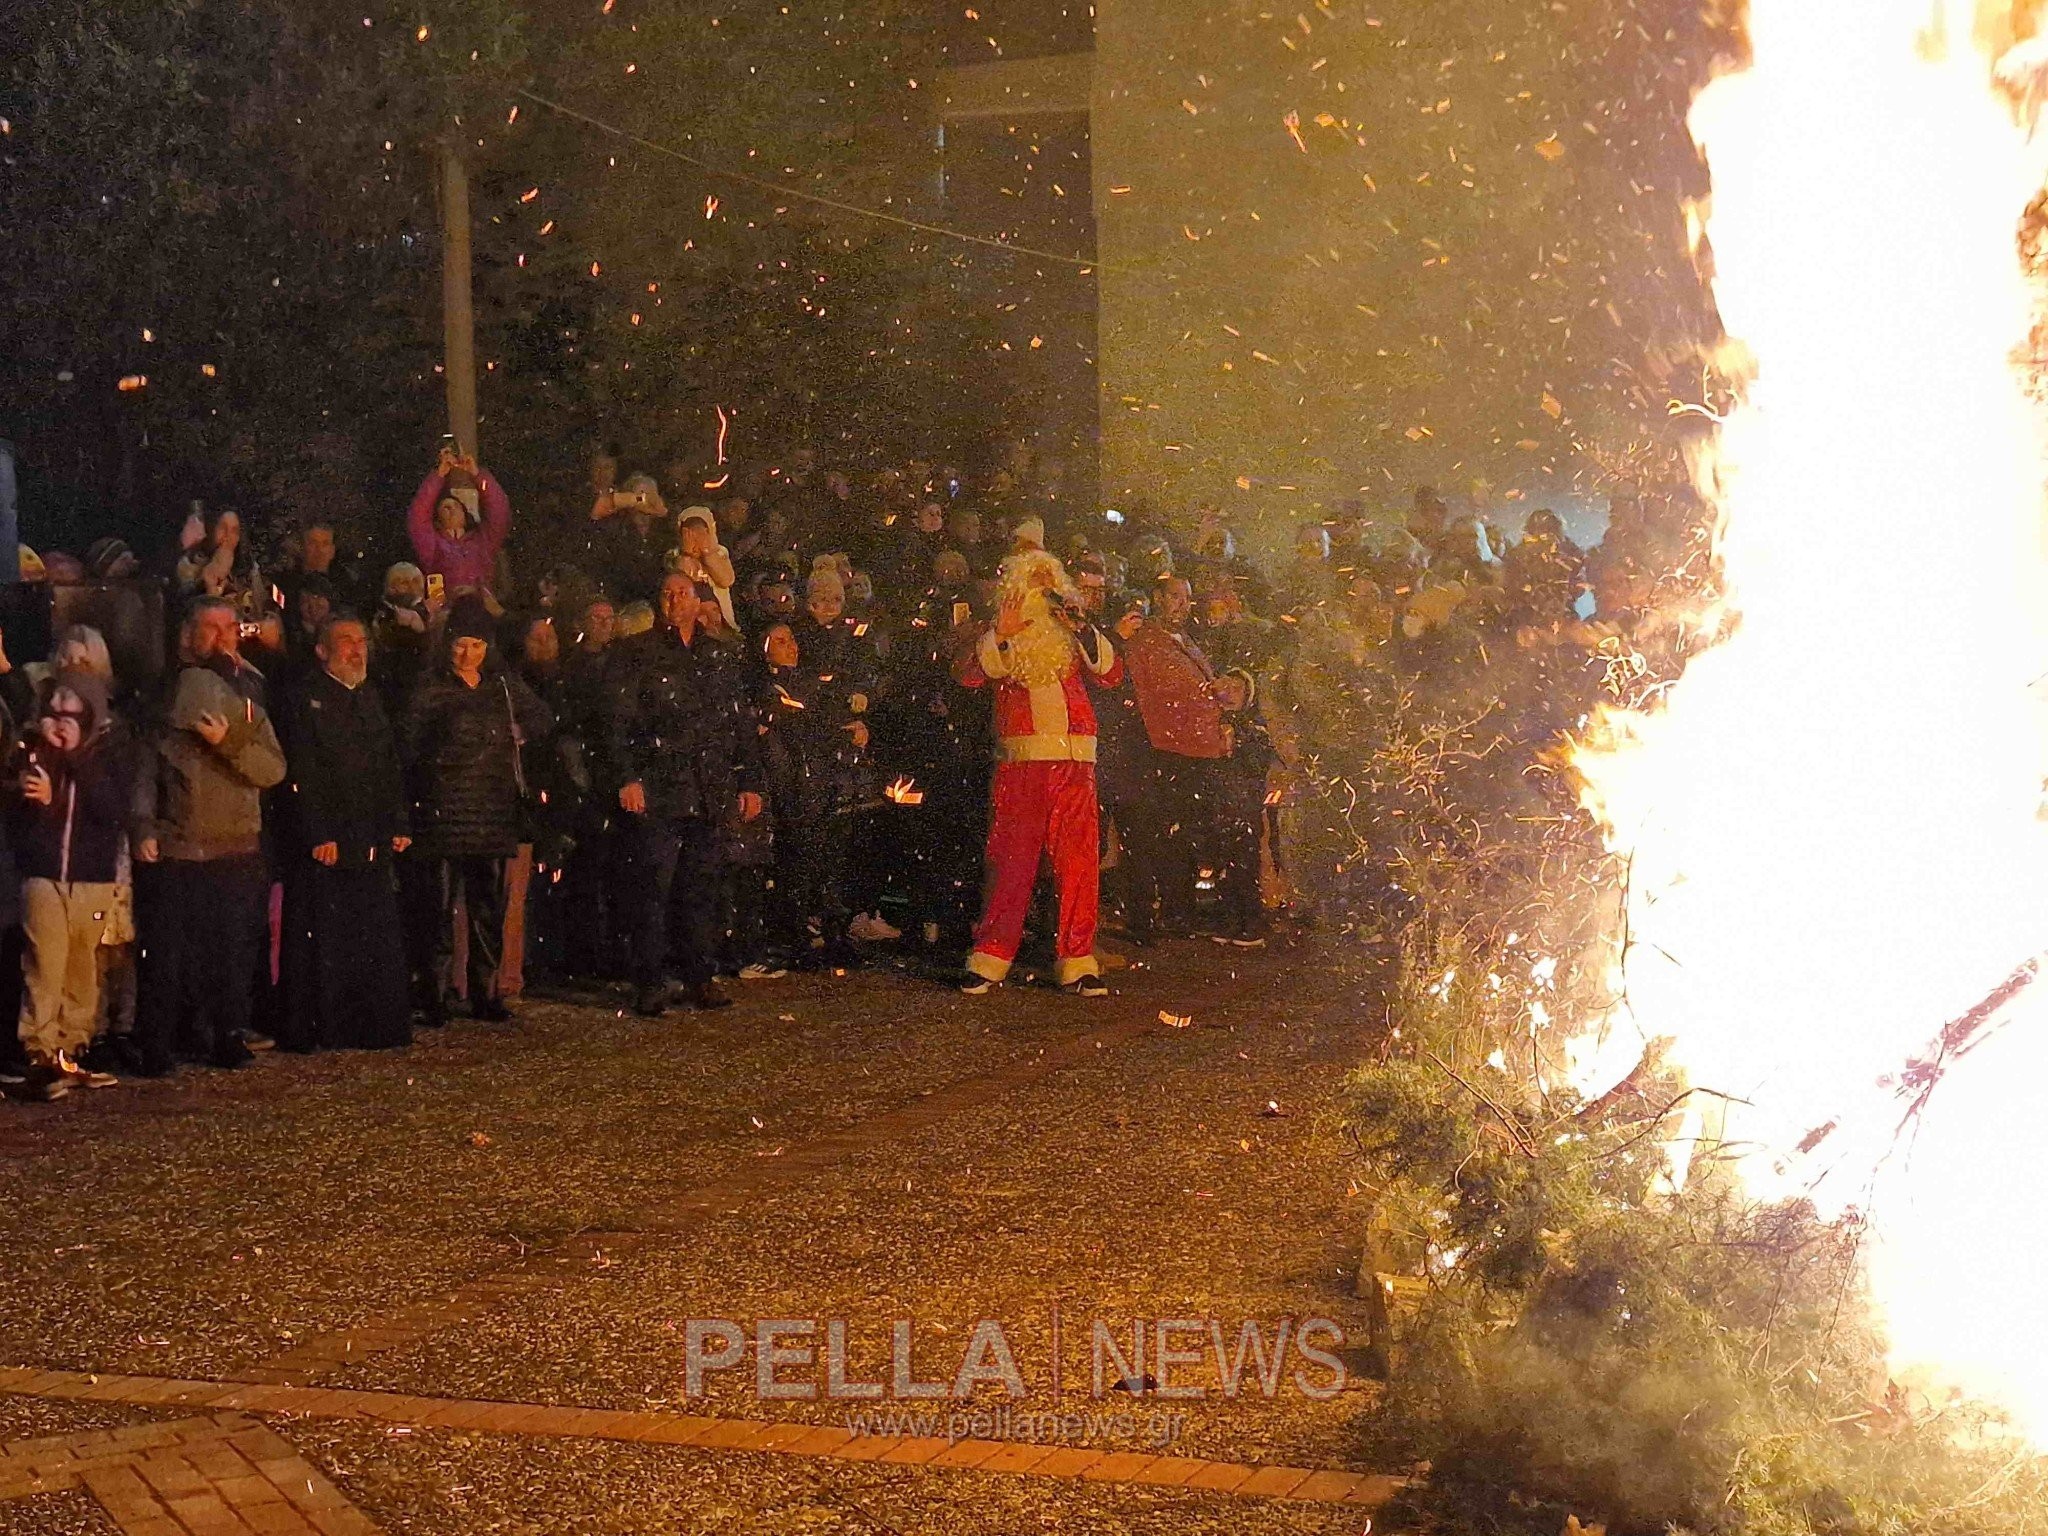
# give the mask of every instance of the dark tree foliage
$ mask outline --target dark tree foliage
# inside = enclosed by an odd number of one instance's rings
[[[1014,261],[728,180],[556,114],[517,93],[523,86],[720,166],[884,210],[903,202],[915,117],[905,101],[925,46],[890,5],[865,9],[857,26],[765,8],[643,7],[631,18],[589,6],[490,1],[440,9],[276,0],[22,0],[0,66],[7,210],[0,244],[0,426],[23,450],[29,542],[74,547],[109,527],[159,547],[194,497],[259,512],[338,517],[358,545],[390,547],[398,508],[442,432],[439,144],[458,144],[471,174],[483,450],[525,506],[570,494],[589,443],[621,439],[636,459],[712,459],[716,404],[739,408],[734,448],[763,460],[805,437],[894,448],[914,423],[921,447],[943,452],[987,418],[1001,387],[978,284]]]

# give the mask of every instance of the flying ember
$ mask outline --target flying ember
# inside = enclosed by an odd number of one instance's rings
[[[1604,716],[1577,752],[1591,806],[1631,868],[1622,1000],[1604,1021],[1600,1090],[1652,1039],[1665,1039],[1698,1088],[1684,1147],[1735,1162],[1760,1197],[1810,1195],[1825,1211],[1861,1211],[1871,1225],[1871,1279],[1890,1324],[1896,1363],[2002,1402],[2037,1439],[2048,1432],[2048,1326],[2034,1293],[2048,1204],[2034,1175],[2048,1144],[2034,1101],[2048,1073],[2048,1011],[2021,966],[2048,947],[2048,841],[2041,818],[2048,602],[2038,410],[2019,359],[2038,301],[2019,260],[2020,221],[2043,186],[2044,157],[2030,122],[2033,46],[2008,8],[1907,0],[1751,0],[1752,64],[1706,89],[1691,117],[1714,179],[1703,231],[1741,398],[1696,468],[1719,513],[1723,596],[1701,631],[1716,636],[1654,711]]]

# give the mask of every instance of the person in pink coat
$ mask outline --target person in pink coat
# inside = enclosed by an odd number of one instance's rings
[[[489,593],[494,579],[497,560],[509,532],[511,510],[503,488],[490,473],[478,467],[474,459],[443,449],[438,466],[421,484],[408,509],[408,532],[421,569],[430,576],[440,574],[450,597],[467,590]],[[468,483],[476,487],[480,522],[471,526],[469,503],[458,493]]]

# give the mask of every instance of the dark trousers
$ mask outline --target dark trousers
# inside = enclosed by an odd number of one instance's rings
[[[167,860],[136,866],[136,902],[142,957],[137,1023],[138,1046],[147,1058],[161,1065],[176,1056],[203,1057],[224,1052],[249,1027],[260,947],[267,939],[266,906],[270,876],[260,854],[201,861]]]
[[[605,820],[593,817],[580,831],[562,869],[562,880],[555,889],[561,912],[565,970],[572,975],[610,980],[622,974],[628,932],[631,926],[630,907],[622,882],[626,863],[623,830]]]
[[[417,846],[397,856],[398,894],[405,960],[411,987],[412,1010],[430,1024],[441,1024],[444,1014],[443,981],[437,966],[438,935],[443,925],[439,862]]]
[[[720,921],[723,944],[724,973],[736,975],[746,965],[765,962],[790,949],[793,943],[787,906],[772,862],[740,865],[729,864],[724,871]]]
[[[505,861],[504,857],[474,856],[439,860],[439,920],[436,926],[436,974],[444,987],[453,982],[454,937],[459,903],[466,926],[466,967],[467,997],[473,1009],[499,997],[505,902]]]
[[[854,832],[853,819],[821,802],[803,807],[800,814],[779,824],[776,848],[777,883],[785,894],[796,919],[799,960],[810,954],[805,930],[815,920],[829,958],[841,958],[848,949],[847,926],[851,913],[847,898],[847,873]]]
[[[694,818],[649,818],[632,833],[632,882],[637,904],[633,934],[632,979],[643,991],[664,987],[671,958],[682,982],[692,986],[712,980],[719,941],[719,909],[721,893],[721,829],[710,821]]]
[[[1261,890],[1260,838],[1266,818],[1265,798],[1266,778],[1264,761],[1254,764],[1226,758],[1215,763],[1209,779],[1213,789],[1210,822],[1218,871],[1218,889],[1227,930],[1234,937],[1252,938],[1263,935],[1269,926]]]
[[[1155,904],[1159,921],[1171,934],[1188,932],[1194,921],[1195,884],[1208,838],[1214,765],[1208,760],[1188,758],[1151,750],[1137,791],[1118,803],[1119,829],[1129,867],[1123,883],[1127,927],[1135,936],[1148,936],[1153,929]]]

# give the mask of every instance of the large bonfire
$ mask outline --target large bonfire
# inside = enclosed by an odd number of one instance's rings
[[[1868,1223],[1870,1271],[1900,1368],[1998,1400],[2039,1440],[2048,1433],[2048,1313],[2038,1296],[2048,1217],[2040,1170],[2048,1164],[2048,981],[2033,986],[2032,958],[2048,947],[2048,836],[2042,819],[2048,607],[2039,426],[2020,361],[2037,301],[2019,259],[2020,221],[2044,184],[2033,19],[1996,0],[1749,0],[1749,67],[1713,83],[1693,111],[1714,184],[1700,227],[1739,387],[1697,469],[1720,512],[1721,600],[1699,622],[1715,636],[1653,710],[1603,717],[1576,754],[1590,806],[1630,865],[1628,940],[1601,1052],[1611,1082],[1654,1040],[1696,1087],[1672,1165],[1681,1178],[1703,1157],[1735,1162],[1759,1196],[1809,1195],[1826,1212],[1859,1211]]]

